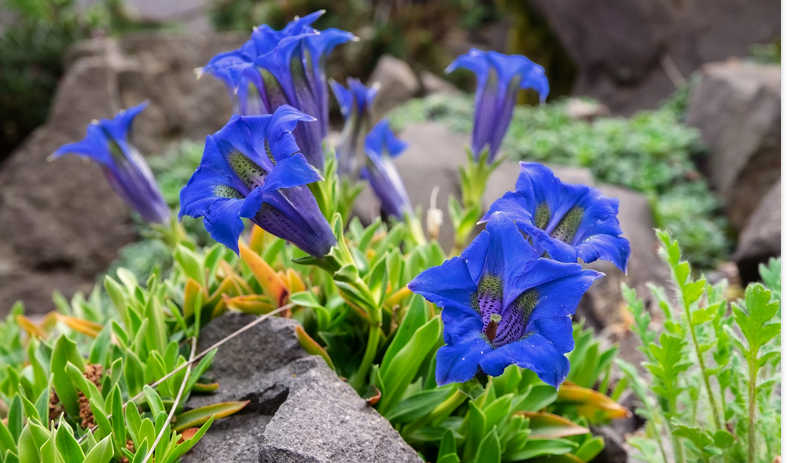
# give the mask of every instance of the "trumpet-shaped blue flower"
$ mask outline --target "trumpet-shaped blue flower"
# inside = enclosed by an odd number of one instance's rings
[[[388,120],[383,120],[375,125],[365,139],[365,150],[367,157],[366,165],[361,170],[362,177],[368,180],[375,193],[381,201],[381,208],[385,214],[403,220],[404,215],[414,213],[412,208],[407,192],[400,176],[393,162],[393,158],[401,154],[407,148],[407,143],[396,138],[389,126]]]
[[[545,253],[553,259],[563,262],[577,262],[578,258],[587,263],[600,259],[611,261],[620,269],[626,273],[630,249],[629,241],[623,237],[617,216],[619,207],[618,199],[606,197],[598,189],[584,185],[562,183],[550,169],[541,164],[521,162],[521,172],[516,184],[516,191],[509,192],[492,204],[483,221],[488,220],[496,211],[502,211],[515,221],[521,231],[529,236],[538,253]]]
[[[53,159],[69,153],[73,153],[97,162],[111,187],[127,204],[138,212],[144,220],[150,223],[164,224],[170,219],[170,211],[146,162],[131,142],[130,133],[134,118],[145,109],[148,103],[144,102],[127,110],[120,111],[112,120],[104,119],[92,122],[87,128],[87,134],[81,141],[62,146],[51,155]]]
[[[345,119],[345,124],[336,149],[336,155],[338,159],[338,172],[343,175],[348,175],[354,178],[358,176],[359,170],[364,161],[364,145],[365,137],[372,127],[372,105],[379,88],[378,84],[368,88],[358,79],[348,77],[347,81],[348,85],[347,89],[335,81],[331,81],[331,86]]]
[[[585,270],[578,264],[563,263],[541,258],[523,237],[513,222],[504,213],[494,213],[484,230],[462,254],[421,273],[408,285],[411,290],[443,308],[444,338],[446,345],[438,349],[436,361],[436,381],[440,385],[471,380],[480,367],[487,375],[500,376],[506,367],[513,364],[532,370],[545,382],[558,388],[569,372],[570,364],[564,354],[574,349],[571,318],[583,294],[600,274],[591,270]]]
[[[322,169],[324,162],[322,143],[328,132],[328,89],[325,73],[326,56],[338,45],[354,39],[353,34],[335,29],[317,31],[310,26],[325,11],[318,11],[302,18],[297,18],[280,31],[276,31],[267,25],[262,25],[254,29],[252,36],[240,49],[216,55],[198,72],[211,74],[223,81],[236,96],[235,103],[236,109],[241,115],[271,114],[279,107],[286,104],[318,119],[318,124],[299,125],[294,131],[294,135],[302,152],[312,165]]]
[[[489,151],[488,162],[492,164],[510,123],[519,90],[533,88],[539,93],[541,101],[545,100],[549,91],[549,85],[542,66],[538,65],[521,55],[506,55],[493,51],[485,52],[472,48],[469,53],[458,57],[452,62],[445,72],[451,72],[458,68],[465,68],[474,72],[477,78],[477,88],[475,98],[475,115],[472,136],[472,150],[477,161],[483,149],[488,145]]]
[[[300,151],[292,132],[299,122],[311,122],[316,119],[284,104],[277,108],[273,115],[249,116],[233,116],[227,125],[212,136],[207,136],[205,148],[200,165],[180,194],[181,208],[179,216],[203,217],[206,228],[214,239],[238,253],[238,239],[244,227],[242,218],[247,218],[268,232],[292,243],[314,257],[322,259],[336,242],[331,230],[307,184],[322,180],[320,173],[310,165]]]

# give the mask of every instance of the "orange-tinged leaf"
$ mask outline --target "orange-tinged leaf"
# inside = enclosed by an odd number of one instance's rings
[[[173,430],[180,432],[192,427],[198,427],[208,421],[211,417],[220,418],[234,414],[244,408],[250,401],[240,401],[238,402],[228,402],[218,403],[190,410],[182,413],[176,417],[176,421]]]
[[[265,260],[259,255],[254,252],[241,241],[239,241],[240,256],[250,269],[266,295],[278,307],[285,305],[289,294],[284,282]]]
[[[204,383],[195,383],[192,389],[193,392],[199,392],[203,393],[214,392],[219,388],[219,383],[202,384]]]
[[[402,303],[403,300],[412,294],[411,290],[406,286],[390,295],[386,300],[385,305],[391,308]]]
[[[232,298],[225,295],[223,298],[224,303],[229,309],[251,314],[260,315],[268,313],[275,309],[277,307],[272,306],[266,296],[258,295],[245,295],[233,297]]]
[[[589,418],[601,418],[608,419],[625,418],[630,416],[630,411],[607,396],[597,391],[572,384],[566,383],[562,385],[558,395],[558,400],[567,403],[573,404],[578,413]]]
[[[307,352],[312,355],[318,355],[323,357],[329,367],[333,370],[335,369],[334,365],[330,357],[323,347],[318,344],[315,340],[308,335],[301,325],[297,325],[295,329],[296,335],[300,343],[305,350]]]
[[[57,320],[63,323],[73,330],[91,337],[96,337],[103,328],[100,324],[77,318],[56,313]]]
[[[54,328],[57,323],[57,316],[56,318],[57,313],[56,311],[52,311],[45,316],[41,321],[39,325],[44,331],[48,333]]]
[[[205,304],[209,298],[207,292],[198,282],[191,278],[189,278],[185,286],[183,311],[184,318],[191,317],[194,313],[194,306],[198,294],[202,293],[202,304]]]
[[[187,440],[191,439],[199,430],[199,428],[197,427],[191,427],[193,428],[188,428],[183,431],[180,435],[179,439],[177,442],[178,444],[182,443]]]
[[[291,294],[298,292],[304,291],[306,290],[306,286],[303,280],[299,274],[292,268],[288,268],[286,272],[286,278],[288,289]]]
[[[529,427],[531,431],[530,438],[550,438],[565,437],[590,433],[589,429],[579,425],[563,417],[549,413],[537,412],[515,412],[530,420]]]
[[[47,338],[48,335],[46,331],[31,320],[23,315],[17,315],[15,318],[17,324],[25,331],[31,336],[35,336],[42,340]]]
[[[225,261],[221,261],[220,266],[226,277],[231,279],[241,288],[242,294],[249,294],[254,293],[252,289],[244,278],[237,273],[235,271],[229,263]]]
[[[267,241],[268,235],[263,229],[258,226],[253,224],[250,235],[250,242],[249,246],[253,251],[259,255],[263,252]]]
[[[237,296],[241,294],[241,290],[236,282],[232,278],[228,277],[221,282],[219,286],[204,305],[213,306],[221,302],[224,296],[233,297]]]

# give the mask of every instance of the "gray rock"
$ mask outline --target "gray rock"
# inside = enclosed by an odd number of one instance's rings
[[[723,199],[725,212],[736,229],[742,230],[761,199],[780,176],[781,106],[781,83],[780,66],[755,65],[730,60],[730,62],[709,64],[704,67],[702,78],[691,94],[687,118],[689,124],[699,128],[705,141],[710,148],[707,170],[712,185]]]
[[[201,139],[222,127],[231,114],[231,105],[226,91],[220,83],[210,78],[195,80],[193,69],[206,63],[214,54],[239,47],[244,37],[233,34],[204,34],[178,35],[158,34],[131,34],[119,40],[99,39],[77,44],[66,56],[68,68],[54,99],[47,123],[36,131],[7,158],[0,169],[0,223],[9,225],[0,228],[0,316],[4,316],[15,301],[23,300],[29,313],[43,313],[55,308],[50,295],[56,289],[69,298],[77,291],[90,291],[96,274],[106,269],[120,248],[134,239],[135,233],[127,207],[109,188],[98,167],[70,155],[49,163],[45,159],[61,145],[81,139],[90,120],[111,117],[119,110],[148,99],[152,104],[136,119],[133,136],[135,144],[145,154],[161,153],[170,142],[185,138]]]
[[[301,348],[293,332],[297,322],[290,319],[272,318],[231,340],[220,348],[209,373],[221,384],[217,394],[191,397],[186,407],[197,407],[223,401],[250,400],[249,404],[237,414],[218,421],[196,446],[184,458],[184,463],[237,462],[307,462],[312,463],[335,462],[421,462],[415,451],[406,444],[388,422],[369,406],[318,357],[307,355]],[[236,313],[228,313],[207,326],[201,334],[200,349],[204,349],[253,320],[253,316]]]
[[[373,106],[373,114],[376,121],[382,118],[389,110],[406,102],[419,94],[421,90],[419,81],[416,75],[406,62],[389,55],[383,55],[378,61],[375,68],[368,81],[367,86],[377,83],[381,86]]]
[[[422,71],[419,75],[425,95],[428,95],[434,93],[442,93],[452,95],[462,93],[459,89],[451,83],[444,79],[428,71]]]
[[[617,114],[630,114],[639,109],[653,108],[676,89],[667,71],[675,68],[685,79],[703,63],[724,60],[732,56],[748,56],[751,44],[770,42],[780,36],[780,3],[774,0],[698,0],[678,2],[668,2],[661,0],[531,0],[530,4],[544,17],[579,70],[573,93],[595,97]]]
[[[733,258],[737,263],[739,270],[740,277],[745,284],[759,279],[758,265],[767,262],[769,258],[781,255],[781,183],[779,178],[770,189],[750,218],[746,226],[740,235],[736,250]]]
[[[595,458],[591,460],[591,463],[626,463],[629,461],[628,454],[625,448],[625,437],[621,435],[611,426],[591,426],[592,435],[603,437],[604,441],[604,448],[602,452],[598,454]]]

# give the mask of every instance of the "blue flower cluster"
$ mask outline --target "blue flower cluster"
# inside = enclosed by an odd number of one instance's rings
[[[516,191],[508,193],[494,203],[484,218],[486,228],[461,255],[418,275],[409,285],[410,289],[443,308],[445,346],[440,348],[437,355],[436,381],[440,384],[469,381],[480,367],[486,374],[497,376],[511,363],[532,370],[544,381],[558,388],[569,373],[570,363],[564,355],[574,348],[571,319],[583,294],[601,273],[584,269],[576,262],[579,258],[586,262],[605,258],[625,271],[630,251],[629,241],[622,237],[617,217],[618,200],[601,195],[597,189],[581,185],[563,184],[547,167],[534,163],[522,163]]]
[[[355,39],[354,34],[336,29],[317,31],[310,25],[326,11],[319,11],[301,18],[297,18],[280,31],[276,31],[266,24],[254,29],[251,37],[240,49],[215,55],[206,66],[198,70],[198,75],[210,74],[224,82],[235,102],[236,112],[242,115],[272,114],[281,105],[289,105],[317,119],[319,123],[297,126],[294,135],[303,154],[310,163],[319,169],[323,169],[324,161],[322,143],[328,132],[328,87],[325,74],[326,58],[336,46]]]
[[[437,353],[436,378],[438,384],[469,381],[480,370],[496,377],[512,364],[533,370],[542,380],[558,388],[570,371],[566,354],[574,348],[571,318],[583,294],[601,274],[578,264],[604,258],[625,272],[631,248],[618,223],[618,200],[605,197],[596,188],[562,183],[545,165],[523,162],[516,189],[494,202],[482,220],[487,226],[460,255],[419,274],[408,288],[443,308],[445,345]],[[265,25],[255,29],[250,40],[241,49],[217,55],[200,71],[220,78],[235,97],[236,113],[223,128],[207,138],[201,163],[182,191],[180,216],[202,217],[212,237],[237,252],[245,218],[320,260],[338,243],[308,184],[322,180],[323,155],[322,144],[328,130],[328,90],[324,69],[325,57],[335,46],[354,38],[350,33],[331,29],[320,33],[310,26],[323,12],[296,19],[279,32]],[[347,88],[331,83],[347,122],[337,153],[341,174],[364,177],[381,200],[383,213],[398,219],[414,214],[406,190],[392,160],[408,146],[396,137],[385,120],[373,126],[369,111],[377,91],[349,78]],[[478,80],[472,150],[478,160],[487,147],[492,163],[511,119],[518,90],[533,87],[544,101],[549,89],[543,68],[523,57],[473,50],[453,62],[448,71],[462,66],[475,72]],[[113,188],[149,222],[166,223],[170,213],[147,166],[128,138],[133,119],[145,108],[143,104],[89,126],[84,140],[61,147],[53,156],[75,153],[97,160]]]

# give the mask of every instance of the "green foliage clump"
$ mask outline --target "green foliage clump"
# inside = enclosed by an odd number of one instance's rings
[[[712,268],[726,258],[732,247],[732,240],[719,202],[694,166],[694,158],[704,152],[698,132],[679,122],[684,100],[678,96],[656,111],[642,111],[630,118],[600,117],[591,123],[571,118],[568,112],[569,100],[562,100],[538,107],[517,106],[512,121],[503,143],[504,151],[513,159],[543,162],[558,165],[582,166],[588,168],[598,182],[622,186],[644,193],[650,199],[657,225],[668,230],[680,239],[691,262],[701,268]],[[471,134],[474,110],[472,96],[449,96],[437,94],[418,100],[413,100],[391,114],[392,125],[401,129],[405,124],[431,120],[446,124],[453,131]]]
[[[645,381],[634,366],[619,360],[618,364],[645,407],[637,412],[647,419],[646,435],[631,438],[630,442],[639,452],[634,458],[650,463],[695,461],[709,462],[771,462],[780,452],[780,395],[777,384],[780,380],[780,317],[778,313],[780,297],[780,260],[774,260],[761,270],[768,288],[760,284],[750,284],[745,291],[745,298],[730,305],[725,297],[725,282],[712,286],[704,279],[692,279],[689,262],[682,260],[679,246],[666,232],[658,231],[663,253],[671,269],[677,297],[672,301],[662,289],[652,289],[664,316],[662,334],[654,329],[651,316],[633,290],[623,285],[624,295],[634,319],[633,331],[641,341],[648,376]]]

